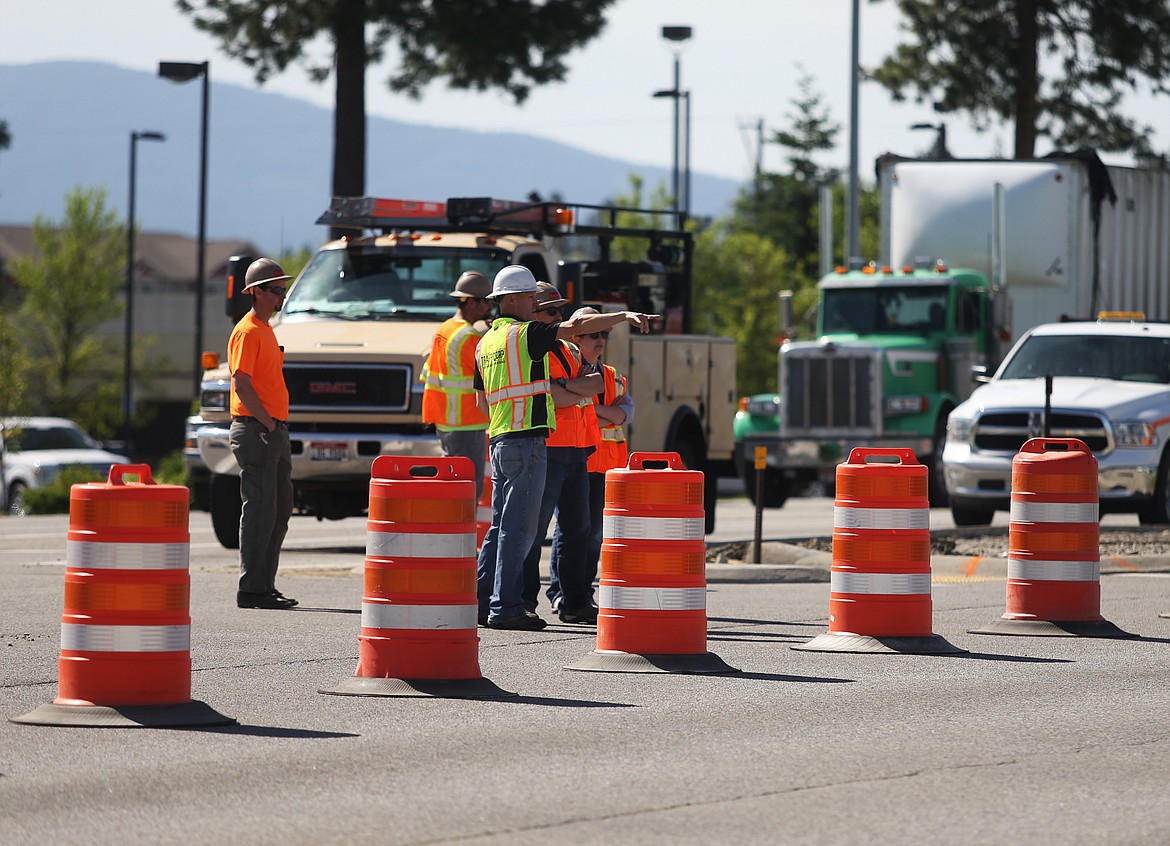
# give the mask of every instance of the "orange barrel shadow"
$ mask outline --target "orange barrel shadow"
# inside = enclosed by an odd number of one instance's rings
[[[148,465],[114,465],[106,482],[74,485],[71,490],[57,699],[14,721],[50,725],[141,726],[230,724],[234,721],[191,699],[189,588],[189,493],[187,487],[155,484]],[[126,476],[138,477],[138,482],[127,482]]]
[[[598,633],[597,649],[567,669],[624,672],[732,673],[737,671],[707,650],[707,636],[703,472],[687,470],[677,453],[633,453],[626,468],[608,469],[605,482],[604,534],[600,562]],[[661,464],[663,469],[650,469],[647,464]]]
[[[1098,463],[1086,443],[1076,438],[1038,438],[1027,441],[1013,460],[1009,533],[1009,556],[1005,614],[990,625],[971,632],[980,634],[1112,637],[1134,637],[1102,618],[1100,611],[1100,569]]]
[[[473,464],[465,457],[380,456],[372,462],[358,666],[354,677],[322,693],[376,696],[443,696],[459,698],[492,698],[511,695],[481,676],[478,658],[476,571],[476,503]]]
[[[828,632],[792,649],[814,651],[941,653],[963,652],[932,632],[928,472],[909,449],[854,448],[846,462],[837,466]]]

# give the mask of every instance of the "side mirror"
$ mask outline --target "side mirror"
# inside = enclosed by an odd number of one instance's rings
[[[985,384],[991,382],[991,376],[988,371],[988,368],[984,365],[974,365],[971,369],[971,381],[975,384]]]

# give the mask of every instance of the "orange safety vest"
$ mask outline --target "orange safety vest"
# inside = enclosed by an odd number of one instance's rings
[[[599,442],[598,426],[592,398],[584,397],[574,405],[556,408],[556,429],[546,440],[547,447],[597,447]],[[550,383],[559,378],[572,379],[580,375],[581,359],[579,349],[564,341],[558,341],[558,348],[548,355]]]
[[[425,423],[431,423],[441,430],[474,430],[487,428],[488,418],[478,409],[473,382],[476,351],[481,335],[471,324],[456,315],[444,322],[434,336],[431,352],[423,369],[424,387],[422,405],[422,418]]]
[[[590,473],[603,473],[609,469],[626,467],[628,462],[628,447],[623,424],[613,425],[605,424],[598,418],[598,423],[600,430],[600,445],[597,451],[589,457],[587,466]],[[604,391],[600,396],[600,405],[614,405],[628,393],[627,379],[613,367],[603,363]]]

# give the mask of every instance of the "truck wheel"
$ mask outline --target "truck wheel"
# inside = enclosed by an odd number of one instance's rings
[[[216,537],[225,549],[238,549],[241,508],[240,487],[239,477],[221,474],[213,474],[211,478],[210,509],[213,529]]]
[[[956,526],[987,526],[992,522],[995,512],[994,508],[989,509],[984,505],[973,504],[969,502],[952,500],[950,505],[953,521]]]
[[[25,515],[25,509],[24,494],[26,487],[22,482],[14,482],[9,489],[7,499],[7,505],[8,511],[11,516],[21,517]]]
[[[951,503],[945,483],[945,474],[942,457],[946,436],[946,420],[949,410],[944,409],[935,428],[932,454],[928,466],[928,496],[930,508],[945,508]]]
[[[787,483],[778,470],[764,469],[763,474],[763,500],[762,504],[764,508],[781,508],[785,503],[789,494]],[[756,506],[757,470],[753,467],[744,466],[742,476],[747,497],[752,504]]]
[[[1162,458],[1156,480],[1153,500],[1138,511],[1139,522],[1143,525],[1157,525],[1170,523],[1170,450]]]

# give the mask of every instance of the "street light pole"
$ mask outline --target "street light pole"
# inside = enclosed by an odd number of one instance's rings
[[[206,210],[209,100],[209,61],[199,63],[181,62],[159,62],[159,76],[181,83],[197,78],[202,78],[199,197],[197,248],[195,338],[194,361],[194,384],[195,396],[199,393],[202,377],[202,359],[204,331],[206,256]]]
[[[859,62],[860,44],[859,28],[860,24],[860,0],[852,0],[852,37],[850,75],[850,147],[846,244],[844,262],[846,267],[851,266],[852,259],[858,257],[860,223],[859,204],[859,88],[860,66]]]
[[[128,447],[130,440],[132,408],[133,317],[134,307],[135,226],[136,204],[136,149],[138,140],[164,141],[165,137],[162,133],[151,131],[140,132],[132,130],[130,138],[128,222],[125,305],[123,384],[123,405],[122,438]]]
[[[680,197],[680,110],[679,99],[682,95],[680,87],[681,72],[680,67],[680,58],[684,43],[692,37],[693,29],[689,26],[663,26],[661,32],[663,38],[670,43],[673,56],[673,88],[669,91],[655,92],[654,97],[669,96],[673,97],[673,150],[672,173],[672,208],[677,215],[684,206]],[[689,133],[689,110],[688,112],[688,135]]]

